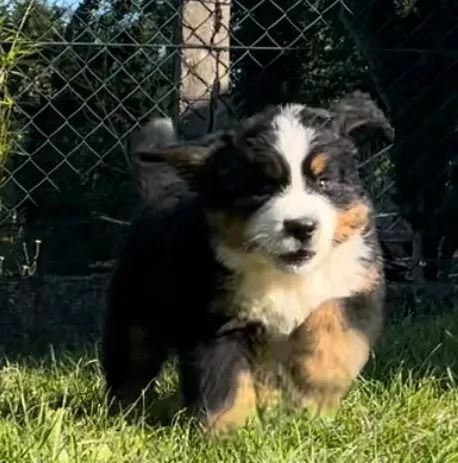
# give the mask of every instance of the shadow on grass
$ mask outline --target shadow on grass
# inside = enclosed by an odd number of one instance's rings
[[[104,395],[104,403],[107,408],[109,416],[113,417],[122,416],[128,423],[137,423],[141,421],[150,426],[159,427],[171,425],[180,414],[185,414],[180,407],[181,403],[178,391],[159,392],[152,384],[141,396],[132,401],[128,404],[122,404],[116,400],[109,401],[108,397]]]

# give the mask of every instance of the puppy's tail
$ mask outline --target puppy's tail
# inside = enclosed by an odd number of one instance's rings
[[[132,138],[131,154],[134,184],[143,204],[153,204],[164,203],[161,207],[183,198],[189,193],[187,184],[177,171],[164,160],[154,157],[155,153],[171,146],[181,144],[175,126],[170,117],[153,118]]]
[[[147,123],[133,139],[132,150],[134,155],[141,152],[151,152],[158,148],[162,148],[177,143],[178,139],[176,129],[172,120],[170,117],[163,117],[161,118],[156,118]]]

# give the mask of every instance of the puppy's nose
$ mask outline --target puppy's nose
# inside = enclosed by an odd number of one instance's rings
[[[317,223],[314,219],[308,218],[304,218],[292,219],[284,220],[283,224],[284,230],[286,234],[293,237],[302,242],[307,241],[311,236],[317,227]]]

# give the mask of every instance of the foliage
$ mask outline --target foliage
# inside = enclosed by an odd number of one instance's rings
[[[22,111],[17,118],[18,124],[27,127],[27,134],[17,148],[23,155],[8,166],[15,171],[16,195],[10,205],[20,203],[21,218],[27,222],[28,239],[42,238],[45,243],[43,254],[49,269],[60,273],[88,271],[88,263],[111,258],[119,231],[117,227],[99,221],[98,216],[107,215],[124,218],[130,214],[130,166],[127,143],[132,130],[154,115],[169,112],[174,91],[171,43],[172,35],[170,18],[174,12],[172,6],[163,2],[110,3],[88,0],[82,2],[72,14],[59,7],[37,0],[34,4],[31,19],[25,21],[24,36],[42,45],[25,66],[31,70],[26,76],[10,85]],[[12,22],[22,15],[20,4],[8,12]],[[64,252],[69,263],[58,262]],[[24,195],[24,191],[30,192],[30,198]]]
[[[12,146],[15,135],[12,123],[13,121],[13,112],[17,103],[10,89],[10,81],[21,76],[20,70],[18,68],[33,51],[35,47],[35,43],[27,41],[24,32],[24,27],[27,20],[30,15],[32,2],[29,2],[22,14],[21,21],[17,24],[12,24],[6,14],[6,10],[4,5],[0,5],[0,117],[0,182],[3,178],[4,168],[7,160],[12,150]]]
[[[14,88],[16,83],[27,78],[30,71],[26,71],[25,67],[38,48],[37,43],[29,40],[26,32],[27,24],[33,14],[33,1],[26,1],[20,5],[20,15],[17,14],[19,10],[14,10],[15,14],[11,14],[6,4],[0,4],[0,188],[2,194],[0,198],[0,221],[12,212],[7,203],[16,200],[12,179],[8,176],[9,168],[17,155],[16,145],[21,141],[24,131],[21,125],[16,124],[17,117],[21,110],[21,106]],[[0,275],[4,274],[16,237],[14,231],[10,229],[1,229],[0,234]],[[8,168],[6,176],[4,170]]]
[[[297,101],[320,107],[346,93],[357,89],[369,92],[377,100],[378,96],[366,64],[357,47],[349,38],[339,18],[339,9],[332,0],[317,0],[313,2],[299,2],[295,0],[286,0],[280,4],[268,1],[236,0],[233,9],[234,42],[247,48],[235,49],[233,53],[235,92],[243,112],[250,114],[268,104]],[[387,186],[393,179],[393,171],[388,152],[384,151],[381,155],[365,155],[360,160],[362,165],[361,174],[377,203],[379,210],[391,210],[391,204],[387,199]],[[383,198],[379,197],[381,191],[385,191]]]
[[[401,212],[411,225],[414,233],[415,266],[419,275],[423,262],[425,277],[432,280],[437,279],[440,270],[445,270],[441,260],[450,261],[458,247],[457,221],[453,219],[456,201],[451,198],[454,194],[453,167],[457,159],[456,145],[458,141],[456,128],[458,120],[458,96],[454,90],[458,79],[458,61],[454,50],[458,41],[458,31],[456,27],[457,3],[451,0],[438,3],[432,0],[427,0],[371,2],[368,8],[366,0],[349,0],[343,17],[347,28],[363,55],[371,71],[371,75],[379,93],[390,111],[396,131],[396,140],[391,153],[397,190],[396,201]]]
[[[322,105],[342,94],[353,89],[372,90],[372,83],[367,72],[367,68],[356,47],[348,39],[338,17],[338,9],[332,0],[317,0],[313,2],[299,2],[295,0],[285,0],[281,4],[269,1],[261,2],[253,0],[236,0],[233,7],[234,42],[248,48],[233,51],[233,61],[237,72],[235,85],[241,96],[246,112],[250,113],[267,104],[289,101],[302,101],[312,105]]]
[[[9,90],[18,103],[19,112],[15,116],[15,123],[26,130],[15,148],[21,155],[10,161],[8,168],[14,171],[13,195],[6,198],[2,188],[2,198],[10,209],[19,203],[18,220],[25,223],[25,239],[42,239],[44,243],[41,255],[48,273],[83,273],[89,271],[88,263],[111,260],[123,231],[119,226],[97,220],[102,215],[127,220],[132,212],[128,140],[135,127],[156,114],[170,113],[176,93],[173,63],[176,51],[173,45],[173,27],[176,16],[176,4],[159,0],[114,1],[83,0],[72,12],[43,0],[36,0],[23,25],[23,36],[39,46],[24,64],[17,65],[18,77],[9,81]],[[312,28],[307,27],[317,19],[316,10],[325,11],[330,5],[329,0],[320,0],[314,9],[289,0],[284,4],[289,14],[282,19],[280,10],[268,1],[258,5],[250,0],[236,0],[233,9],[233,43],[256,48],[244,57],[235,46],[232,69],[235,99],[244,100],[243,112],[249,112],[259,106],[287,98],[305,100],[315,104],[330,99],[353,85],[360,88],[366,71],[354,48],[348,47],[334,13]],[[15,28],[24,16],[25,0],[20,0],[3,13]],[[282,54],[281,50],[264,51],[259,48],[273,46],[295,48]],[[267,90],[260,82],[273,84]],[[269,35],[265,38],[263,28],[269,29]],[[259,65],[265,73],[258,77]],[[301,35],[301,28],[309,31]]]
[[[174,80],[174,60],[178,52],[173,27],[177,17],[177,0],[83,0],[71,10],[44,0],[17,0],[1,9],[0,18],[12,31],[21,30],[21,38],[35,47],[10,69],[8,80],[2,79],[6,101],[15,101],[13,116],[0,121],[13,121],[12,131],[21,136],[10,140],[9,152],[18,153],[7,161],[6,168],[15,174],[1,188],[2,207],[21,224],[25,240],[43,239],[42,257],[47,271],[53,273],[86,273],[91,263],[111,260],[119,245],[124,230],[117,225],[99,220],[102,215],[128,221],[132,211],[129,148],[131,132],[154,115],[170,113],[176,99],[177,84]],[[432,116],[434,124],[427,125],[422,114],[429,114],[428,107],[438,107],[438,99],[434,95],[452,95],[456,66],[450,67],[450,59],[441,54],[408,56],[375,52],[371,40],[353,42],[339,15],[345,8],[332,0],[299,1],[295,0],[233,0],[231,16],[231,68],[233,99],[241,114],[250,114],[269,103],[300,101],[315,105],[322,105],[346,92],[357,88],[369,91],[394,118],[398,134],[410,134],[410,140],[397,143],[395,151],[385,152],[371,159],[361,158],[362,174],[382,212],[391,211],[394,203],[388,197],[395,179],[399,204],[410,223],[435,224],[433,220],[420,220],[415,208],[419,193],[430,212],[441,211],[442,235],[458,236],[450,230],[450,215],[455,203],[453,186],[444,177],[444,163],[454,163],[454,136],[449,137],[451,128],[456,121],[454,103]],[[371,8],[363,8],[363,0],[352,0],[353,17],[377,10],[375,15],[357,22],[358,26],[374,30],[387,19],[387,24],[377,34],[378,43],[391,49],[408,42],[417,48],[450,46],[456,31],[452,26],[443,41],[435,42],[444,27],[429,18],[432,0],[421,2],[408,0],[371,3]],[[431,172],[442,176],[437,183],[425,181],[425,162],[439,146]],[[436,82],[435,86],[416,102],[429,81]],[[396,105],[409,111],[410,117],[392,110]],[[436,69],[443,69],[446,77],[435,79]],[[408,69],[423,69],[426,73],[411,73]],[[375,67],[373,57],[378,53],[380,58]],[[1,111],[9,111],[8,106],[2,105]],[[436,10],[433,17],[444,15]]]

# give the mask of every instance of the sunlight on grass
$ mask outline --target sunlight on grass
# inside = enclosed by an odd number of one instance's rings
[[[277,410],[266,415],[262,424],[254,423],[224,439],[203,439],[181,416],[170,426],[149,425],[141,418],[130,420],[120,416],[110,416],[105,405],[99,366],[93,350],[76,358],[65,354],[50,355],[47,359],[33,360],[29,355],[17,361],[6,361],[0,373],[0,462],[16,463],[37,462],[55,463],[74,462],[129,462],[273,462],[452,462],[458,462],[458,391],[456,381],[458,369],[458,318],[455,314],[404,320],[389,330],[383,344],[365,370],[364,379],[354,388],[334,418],[312,420],[303,412],[288,413]],[[162,376],[158,388],[161,396],[173,394],[177,375],[170,366]]]

